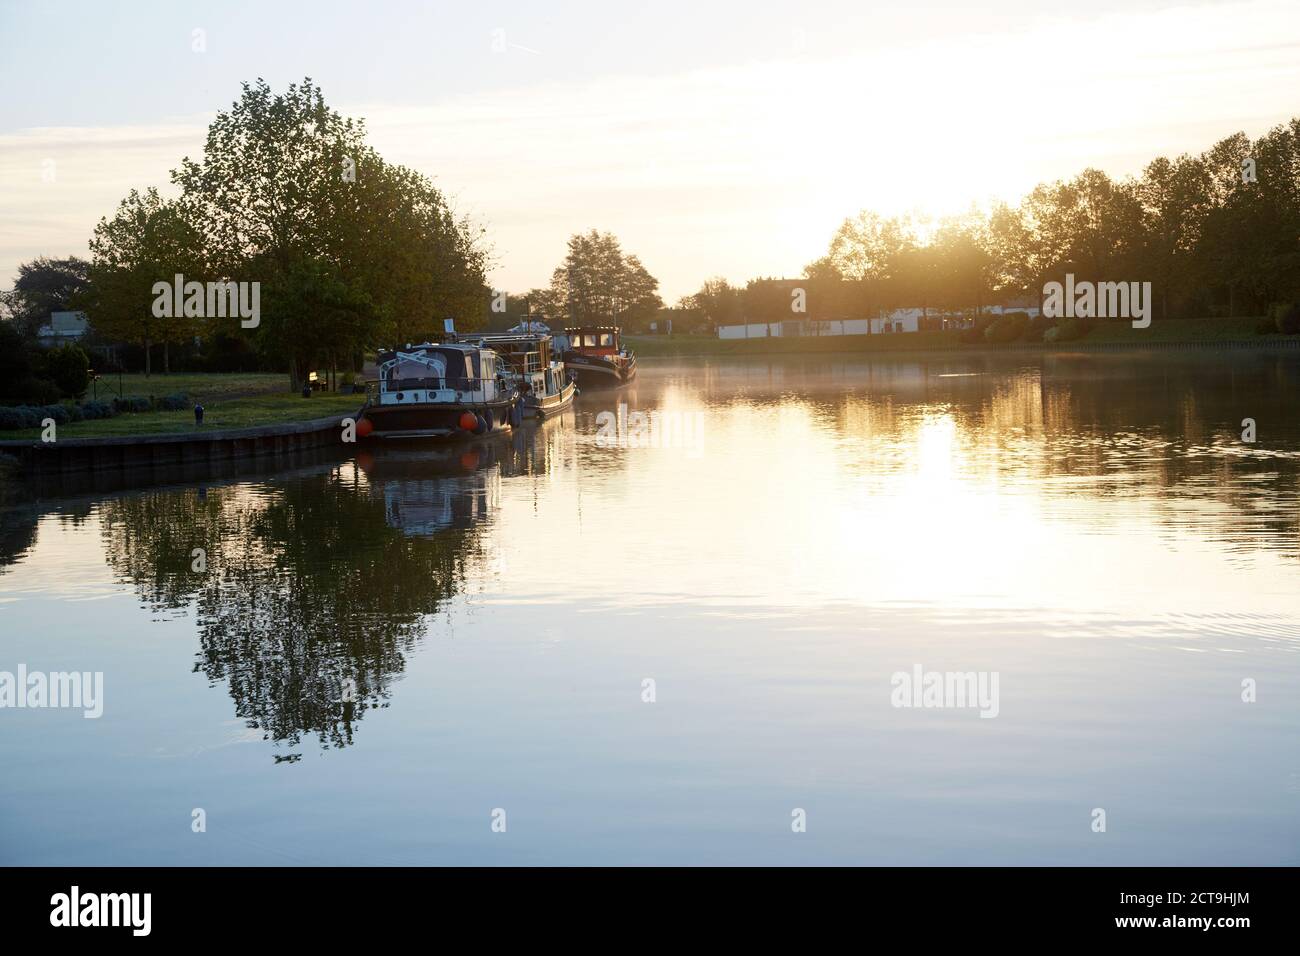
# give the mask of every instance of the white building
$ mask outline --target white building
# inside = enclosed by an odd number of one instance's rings
[[[867,319],[823,320],[793,319],[770,323],[753,323],[739,325],[719,326],[717,330],[719,339],[734,339],[776,337],[860,335],[918,331],[922,309],[904,309],[895,311],[881,317]]]
[[[807,336],[830,336],[919,332],[923,318],[927,320],[927,328],[957,329],[968,328],[973,324],[974,309],[953,313],[919,308],[895,309],[881,316],[861,319],[827,320],[793,319],[770,323],[751,323],[744,325],[719,326],[717,330],[719,339],[732,339]],[[1038,307],[1026,304],[1012,303],[1004,305],[984,306],[980,311],[986,315],[1001,315],[1008,312],[1026,312],[1031,318],[1039,314]]]
[[[775,337],[781,337],[783,323],[748,323],[750,324],[717,326],[717,331],[719,339],[737,339]]]
[[[911,332],[919,332],[919,322],[925,311],[919,308],[895,310],[879,317],[870,319],[870,334],[877,334]]]
[[[50,322],[38,328],[38,338],[41,344],[48,347],[76,341],[83,337],[87,330],[87,318],[84,312],[64,312],[51,312]]]

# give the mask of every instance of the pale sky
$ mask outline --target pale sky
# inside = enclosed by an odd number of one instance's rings
[[[10,287],[18,263],[39,255],[86,255],[91,230],[132,187],[165,186],[183,154],[198,155],[208,120],[238,96],[240,81],[263,76],[277,89],[310,74],[339,112],[367,119],[372,143],[386,158],[425,171],[489,232],[495,255],[493,286],[515,292],[547,283],[571,232],[609,230],[656,275],[670,304],[715,274],[739,282],[762,275],[793,276],[824,251],[838,222],[861,209],[942,215],[997,198],[1017,199],[1036,184],[1095,166],[1117,176],[1136,172],[1155,155],[1197,152],[1238,129],[1254,136],[1300,112],[1300,1],[1225,2],[964,0],[887,2],[716,3],[663,0],[633,9],[610,3],[70,3],[0,2],[0,285]],[[195,51],[195,29],[203,29],[206,50]]]

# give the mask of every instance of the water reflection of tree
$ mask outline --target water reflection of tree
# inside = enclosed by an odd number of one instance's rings
[[[1044,465],[1053,474],[1069,473],[1098,479],[1089,490],[1098,497],[1132,494],[1135,488],[1110,479],[1127,471],[1142,482],[1135,491],[1152,496],[1158,520],[1174,525],[1186,520],[1177,503],[1187,496],[1215,500],[1224,506],[1225,532],[1241,538],[1249,528],[1254,545],[1300,555],[1300,518],[1293,507],[1300,471],[1300,418],[1295,412],[1296,395],[1300,390],[1300,371],[1293,358],[1273,355],[1241,357],[1219,355],[1170,360],[1167,356],[1098,359],[1058,358],[1046,361],[1042,372],[1043,426],[1049,449]],[[1260,423],[1264,434],[1252,445],[1241,440],[1242,419],[1249,417]]]
[[[195,489],[155,491],[109,499],[100,504],[99,514],[106,558],[117,574],[134,585],[141,598],[156,609],[175,609],[187,606],[205,584],[205,573],[194,571],[194,549],[203,548],[208,566],[219,566],[238,538],[238,526],[244,512],[233,504],[233,490],[228,488],[207,494]]]
[[[0,508],[0,575],[10,566],[15,565],[36,546],[41,521],[51,513],[62,527],[79,528],[86,523],[91,513],[91,503],[84,501],[75,501],[64,503],[53,513],[43,512],[39,504],[24,501]],[[20,487],[12,497],[19,499],[30,498],[26,488]],[[0,505],[8,492],[13,492],[12,488],[0,488]]]
[[[7,508],[0,510],[0,569],[15,563],[35,545],[39,515],[26,509]]]
[[[406,493],[427,494],[430,483],[451,483],[452,494],[472,493],[477,485],[465,483],[464,466],[440,464],[415,474],[369,481],[351,467],[265,485],[145,493],[104,502],[101,513],[106,555],[113,569],[155,608],[195,607],[200,647],[194,668],[213,682],[226,681],[239,716],[269,739],[294,745],[305,735],[316,735],[324,747],[351,744],[356,723],[370,708],[387,706],[391,684],[405,669],[405,656],[425,632],[426,618],[463,587],[466,565],[479,550],[478,512],[427,534],[412,534],[387,519],[385,503]],[[206,549],[207,572],[193,570],[193,549]]]
[[[843,435],[875,444],[857,467],[870,470],[891,452],[907,460],[918,429],[926,419],[947,418],[953,423],[954,454],[967,474],[1006,488],[1020,486],[1041,493],[1117,500],[1137,496],[1149,502],[1154,519],[1174,531],[1192,521],[1188,501],[1211,501],[1220,507],[1196,510],[1203,531],[1300,558],[1300,516],[1293,505],[1300,482],[1300,416],[1294,411],[1300,388],[1300,367],[1293,357],[1273,355],[1155,355],[1049,356],[1012,365],[1003,357],[936,358],[922,362],[893,362],[856,375],[866,394],[842,393],[810,411],[813,421],[833,415]],[[1260,439],[1253,445],[1241,441],[1241,421],[1248,416],[1259,422]]]

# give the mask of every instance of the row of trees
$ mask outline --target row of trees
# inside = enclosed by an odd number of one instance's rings
[[[175,346],[202,339],[210,350],[241,332],[237,318],[155,310],[155,285],[183,275],[185,282],[259,282],[260,322],[247,335],[263,366],[287,368],[294,390],[309,369],[353,363],[367,347],[431,339],[441,333],[441,316],[456,317],[459,329],[474,329],[490,318],[495,297],[486,285],[487,254],[480,230],[455,213],[443,195],[423,174],[386,162],[365,143],[364,125],[327,108],[320,90],[308,79],[277,96],[264,81],[244,85],[242,97],[211,123],[201,159],[185,158],[171,177],[180,194],[170,199],[154,187],[129,192],[112,216],[100,220],[90,244],[91,260],[37,261],[23,266],[9,310],[29,337],[58,308],[87,310],[96,341],[130,343],[142,349],[146,374],[159,347],[166,372]],[[610,234],[593,231],[572,236],[549,286],[508,300],[509,315],[542,314],[578,323],[610,322],[643,329],[663,306],[655,277]]]
[[[184,158],[171,178],[181,195],[171,200],[154,188],[130,192],[114,214],[96,226],[84,305],[98,334],[144,346],[147,372],[153,344],[162,344],[165,367],[170,345],[199,336],[238,333],[238,319],[155,314],[153,285],[181,273],[187,281],[259,282],[260,324],[247,331],[261,360],[286,369],[295,390],[308,369],[353,363],[365,348],[420,339],[441,330],[440,316],[479,317],[488,298],[483,232],[455,212],[444,195],[423,174],[387,162],[366,144],[364,125],[327,107],[320,89],[309,78],[276,95],[264,81],[243,85],[243,96],[211,123],[201,159]]]
[[[1082,281],[1152,281],[1158,318],[1261,314],[1276,303],[1300,300],[1300,119],[1294,119],[1254,141],[1238,132],[1199,155],[1155,159],[1140,176],[1117,180],[1090,168],[1071,180],[1039,185],[1017,205],[1005,204],[928,223],[864,211],[844,221],[832,238],[826,254],[805,268],[809,316],[815,318],[857,317],[903,306],[959,311],[1022,296],[1039,302],[1044,283],[1070,272]],[[772,280],[752,280],[743,288],[712,278],[682,304],[699,310],[712,325],[790,317],[790,294],[778,295]]]
[[[261,363],[286,368],[294,388],[310,368],[353,363],[365,348],[436,336],[443,316],[455,316],[461,328],[475,328],[491,316],[482,231],[456,212],[427,176],[385,161],[366,144],[364,125],[327,108],[320,90],[307,79],[280,95],[259,79],[211,123],[201,159],[185,158],[171,176],[180,196],[166,199],[155,187],[132,192],[96,227],[89,260],[40,260],[26,265],[0,305],[28,336],[55,309],[86,308],[98,336],[143,347],[147,372],[157,344],[167,369],[171,346],[201,337],[213,343],[240,333],[237,320],[154,314],[154,284],[180,274],[188,280],[261,283],[261,323],[247,335]],[[1003,204],[930,223],[864,211],[839,226],[824,256],[805,267],[804,278],[808,318],[854,318],[908,305],[952,313],[1022,296],[1038,301],[1044,283],[1071,271],[1080,281],[1152,281],[1159,317],[1254,314],[1300,298],[1300,118],[1253,141],[1239,132],[1197,156],[1155,159],[1140,176],[1117,180],[1092,168],[1067,181],[1039,185],[1017,205]],[[509,314],[538,314],[578,323],[610,322],[641,331],[663,310],[656,279],[610,233],[573,234],[549,286],[509,300]],[[709,325],[790,318],[789,284],[760,278],[739,289],[718,277],[679,303],[678,316],[698,316]]]

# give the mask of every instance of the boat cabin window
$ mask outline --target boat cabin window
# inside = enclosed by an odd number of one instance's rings
[[[596,347],[596,334],[588,333],[583,336],[583,344],[587,347]]]
[[[397,391],[419,389],[435,389],[440,387],[447,374],[447,363],[443,356],[434,354],[430,357],[432,361],[431,365],[407,359],[398,359],[388,369],[386,375],[386,383],[388,391]]]
[[[612,333],[600,333],[600,345],[612,347],[614,344],[614,337]]]
[[[466,379],[475,378],[473,356],[469,353],[449,349],[447,350],[439,350],[434,354],[445,359],[448,367],[447,376],[448,387],[461,387]]]

